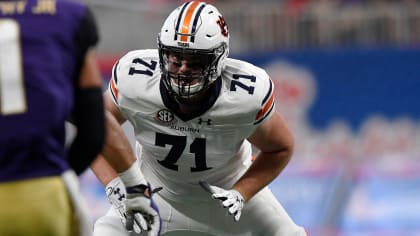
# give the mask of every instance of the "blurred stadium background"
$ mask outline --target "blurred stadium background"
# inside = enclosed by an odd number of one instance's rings
[[[257,1],[227,0],[223,1],[207,1],[215,4],[224,15],[231,34],[230,44],[231,56],[247,60],[266,69],[276,84],[277,107],[289,122],[296,139],[296,150],[289,166],[270,186],[273,191],[297,223],[306,227],[312,236],[344,235],[382,235],[420,235],[420,7],[419,1],[411,0],[400,1],[384,0],[261,0]],[[112,63],[131,49],[156,48],[156,36],[167,14],[183,1],[167,0],[87,0],[97,18],[100,29],[101,42],[97,49],[105,86],[109,80]],[[81,186],[91,208],[92,222],[109,208],[103,188],[89,170],[82,177]],[[134,139],[126,124],[127,135]]]

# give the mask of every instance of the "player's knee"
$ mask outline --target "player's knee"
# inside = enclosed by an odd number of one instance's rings
[[[294,226],[296,227],[291,228],[287,230],[286,230],[283,228],[279,228],[274,234],[270,234],[270,235],[277,236],[308,236],[307,232],[304,228],[299,226]]]
[[[109,216],[105,216],[100,218],[96,221],[94,225],[93,236],[101,236],[128,235],[119,217]]]

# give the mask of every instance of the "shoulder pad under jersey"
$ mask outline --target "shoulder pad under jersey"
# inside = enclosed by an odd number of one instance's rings
[[[109,90],[115,103],[119,105],[121,100],[125,98],[134,98],[139,95],[139,90],[145,92],[145,88],[154,83],[159,83],[160,75],[159,70],[158,51],[154,49],[148,49],[146,50],[140,50],[130,51],[115,63],[112,69],[112,76],[109,85]]]
[[[254,125],[259,124],[272,114],[275,105],[274,98],[274,86],[269,76],[264,69],[261,68],[244,61],[228,58],[226,61],[224,70],[222,74],[222,78],[224,81],[224,89],[229,91],[226,99],[232,108],[240,111],[238,118]]]

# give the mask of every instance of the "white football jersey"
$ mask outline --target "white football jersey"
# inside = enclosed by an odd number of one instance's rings
[[[114,65],[109,86],[109,90],[117,106],[126,119],[132,124],[137,141],[142,145],[141,169],[144,174],[153,187],[163,186],[163,190],[159,192],[163,197],[176,201],[201,201],[209,195],[198,184],[198,180],[207,180],[210,184],[229,189],[247,169],[251,163],[252,153],[251,144],[245,139],[253,133],[257,126],[266,120],[274,111],[274,101],[273,84],[266,72],[262,69],[240,60],[226,59],[224,69],[221,77],[212,88],[213,99],[207,104],[203,104],[202,112],[181,117],[168,107],[168,96],[165,91],[160,72],[158,50],[138,50],[129,52]]]

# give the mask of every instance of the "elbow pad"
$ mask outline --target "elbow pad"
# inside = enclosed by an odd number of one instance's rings
[[[85,171],[89,167],[92,162],[102,150],[105,139],[105,118],[103,97],[101,88],[87,88],[83,89],[77,89],[75,96],[75,104],[72,116],[71,121],[77,128],[77,133],[75,138],[72,143],[68,153],[68,160],[72,169],[79,175]]]

